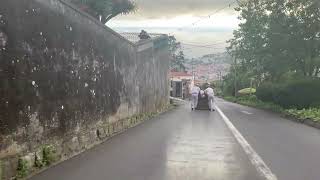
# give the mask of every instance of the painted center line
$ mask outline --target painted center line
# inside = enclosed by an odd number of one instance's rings
[[[240,111],[243,113],[249,115],[251,115],[254,114],[247,111]]]
[[[269,167],[268,167],[262,159],[241,134],[232,123],[226,115],[222,112],[220,108],[216,105],[216,109],[230,130],[233,134],[237,141],[241,146],[242,147],[249,158],[251,162],[257,170],[259,174],[267,180],[277,180],[277,178],[275,174],[273,174]]]

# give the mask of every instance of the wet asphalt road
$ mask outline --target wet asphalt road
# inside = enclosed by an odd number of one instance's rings
[[[219,99],[217,103],[220,108],[244,137],[260,156],[279,180],[320,180],[320,130],[288,120],[280,116],[279,114],[235,104]]]
[[[76,157],[62,163],[30,179],[33,180],[261,180],[255,168],[251,164],[248,158],[227,127],[222,119],[217,112],[201,111],[190,112],[189,105],[184,105],[172,111],[168,112],[127,131],[88,151]]]

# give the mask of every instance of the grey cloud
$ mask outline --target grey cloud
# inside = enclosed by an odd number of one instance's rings
[[[218,9],[220,9],[227,6],[234,1],[232,0],[134,0],[137,4],[138,8],[137,12],[133,15],[129,16],[123,16],[122,19],[130,19],[134,18],[153,19],[164,17],[164,18],[168,18],[183,14],[191,14],[195,16],[204,16],[214,12]],[[224,10],[224,13],[233,13],[233,9],[234,5],[233,6]]]

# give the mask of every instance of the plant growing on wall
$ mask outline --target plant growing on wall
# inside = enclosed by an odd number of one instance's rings
[[[51,165],[56,159],[55,154],[55,150],[53,146],[44,146],[42,150],[42,154],[43,158],[42,163],[47,166]]]
[[[136,4],[131,0],[71,0],[71,2],[75,4],[81,9],[85,11],[99,20],[104,24],[110,20],[118,15],[124,14],[128,14],[131,12],[135,11],[136,7]]]
[[[27,176],[29,171],[28,162],[25,160],[21,158],[19,158],[18,161],[17,170],[17,174],[15,178],[16,179],[21,179]]]

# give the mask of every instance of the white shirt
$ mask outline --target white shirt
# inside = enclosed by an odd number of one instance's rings
[[[209,87],[210,88],[208,88],[205,90],[207,94],[207,95],[214,96],[214,90],[213,89]]]
[[[194,86],[193,88],[192,86],[191,93],[191,94],[196,95],[198,95],[200,90],[200,88],[196,86]]]

